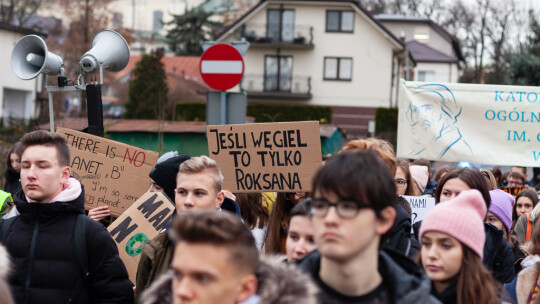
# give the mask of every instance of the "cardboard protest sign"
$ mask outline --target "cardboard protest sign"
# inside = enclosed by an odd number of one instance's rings
[[[154,193],[146,193],[142,196],[128,209],[107,228],[118,247],[120,257],[126,266],[131,282],[135,284],[136,272],[142,250],[143,243],[154,238],[159,232],[163,230],[168,222],[172,219],[172,215],[175,208],[174,204],[162,193],[152,192]]]
[[[322,163],[319,122],[314,121],[304,122],[268,123],[228,125],[217,125],[207,126],[207,134],[209,149],[209,156],[217,162],[224,176],[224,183],[223,188],[234,192],[252,192],[275,191],[279,192],[296,191],[309,191],[311,187],[311,179]]]
[[[417,222],[422,221],[425,217],[428,211],[435,206],[435,198],[431,197],[417,196],[400,196],[406,199],[409,203],[411,207],[412,211],[411,226],[411,232],[412,230],[412,225]]]
[[[117,216],[121,214],[126,210],[148,189],[149,183],[148,175],[157,162],[158,153],[100,137],[64,128],[58,128],[56,132],[65,136],[70,150],[72,175],[84,185],[85,191],[85,208],[90,209],[105,205],[109,206],[112,215]]]
[[[540,161],[540,131],[538,127],[540,123],[540,91],[539,87],[445,83],[411,82],[401,81],[398,122],[397,156],[407,158],[425,158],[430,160],[456,162],[466,160],[472,163],[508,166],[539,167]]]
[[[512,187],[510,188],[504,188],[500,189],[507,193],[511,194],[515,199],[517,195],[517,193],[518,195],[522,190],[526,188],[522,187]]]

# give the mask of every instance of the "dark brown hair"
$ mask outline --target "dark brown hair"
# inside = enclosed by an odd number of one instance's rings
[[[51,147],[55,147],[56,148],[59,165],[64,166],[70,166],[70,152],[65,138],[61,135],[57,133],[53,133],[43,130],[38,130],[25,134],[20,140],[21,145],[19,150],[21,156],[28,147],[33,146],[39,145]]]
[[[476,169],[464,168],[459,167],[451,170],[441,179],[437,186],[435,193],[435,199],[437,203],[440,202],[440,198],[442,191],[443,187],[448,180],[456,178],[461,180],[467,184],[470,188],[478,190],[482,194],[483,198],[486,203],[487,211],[489,209],[491,202],[488,183],[485,177],[480,171]]]
[[[407,187],[405,193],[405,195],[412,196],[418,196],[422,193],[418,193],[417,189],[414,185],[415,182],[412,178],[409,167],[409,163],[407,160],[400,158],[399,157],[396,161],[397,168],[400,168],[405,174],[406,179],[407,183]]]
[[[7,163],[6,161],[7,167],[8,169],[14,172],[16,172],[14,168],[12,167],[11,163],[11,159],[10,157],[12,153],[17,154],[20,159],[21,154],[19,150],[20,150],[21,144],[22,143],[18,142],[14,144],[10,150],[7,157]]]
[[[519,179],[521,180],[524,185],[526,181],[526,180],[525,176],[521,173],[516,171],[512,171],[508,173],[507,180],[511,178]]]
[[[268,225],[269,221],[269,212],[267,207],[263,205],[262,198],[263,198],[262,193],[235,193],[236,201],[239,205],[242,217],[245,223],[250,229],[259,228],[263,228]]]
[[[229,250],[230,256],[230,261],[235,264],[235,268],[248,273],[254,273],[259,263],[259,253],[253,236],[250,230],[243,224],[241,220],[234,215],[227,212],[219,212],[215,210],[196,210],[177,213],[177,217],[173,220],[172,229],[170,232],[171,240],[176,243],[183,242],[194,244],[208,244],[225,247]]]
[[[463,254],[462,266],[457,276],[457,304],[478,303],[499,303],[500,301],[499,296],[502,290],[500,284],[496,281],[483,264],[479,256],[466,246],[462,244]]]
[[[517,207],[517,202],[520,197],[524,197],[528,198],[532,201],[533,207],[534,208],[537,204],[539,200],[538,197],[537,192],[532,189],[524,189],[518,193],[515,199],[515,203],[512,209],[512,218],[513,222],[517,221],[518,218],[516,209]]]
[[[371,205],[379,219],[381,216],[381,211],[388,206],[396,207],[397,203],[397,195],[393,175],[377,153],[371,149],[366,151],[359,151],[343,152],[327,161],[325,165],[320,168],[314,176],[312,190],[314,194],[320,196],[326,193],[333,193],[341,199],[350,200]]]
[[[282,245],[282,241],[286,236],[288,228],[289,216],[290,211],[294,207],[294,203],[286,196],[289,193],[281,192],[277,194],[272,213],[271,215],[266,238],[265,243],[265,253],[285,253],[285,249]]]
[[[436,172],[433,178],[436,182],[439,182],[443,175],[448,172],[450,171],[450,167],[446,166],[442,166],[444,167],[439,168]]]

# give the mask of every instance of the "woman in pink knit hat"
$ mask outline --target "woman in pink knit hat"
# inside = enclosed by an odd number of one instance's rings
[[[438,298],[442,303],[456,303],[460,304],[475,303],[499,303],[499,289],[495,280],[482,263],[483,249],[485,240],[484,225],[484,217],[486,213],[486,205],[480,192],[476,190],[465,190],[449,201],[440,203],[428,212],[421,227],[420,238],[422,245],[420,257],[421,264],[432,282],[432,294]]]

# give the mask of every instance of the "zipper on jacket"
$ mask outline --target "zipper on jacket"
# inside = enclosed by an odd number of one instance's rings
[[[35,253],[35,249],[36,245],[38,230],[39,227],[38,218],[35,213],[37,212],[33,212],[34,224],[32,237],[30,251],[29,260],[26,278],[25,281],[25,290],[24,290],[26,297],[25,302],[28,303],[30,294],[29,290],[31,275],[31,271],[32,271]]]

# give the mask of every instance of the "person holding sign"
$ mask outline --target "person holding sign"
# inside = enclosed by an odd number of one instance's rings
[[[119,256],[117,246],[107,230],[101,225],[85,218],[86,227],[85,252],[80,254],[74,243],[76,224],[80,214],[84,214],[84,204],[85,192],[80,182],[71,177],[70,152],[63,135],[40,130],[29,133],[21,138],[21,180],[22,190],[16,193],[14,199],[19,216],[9,220],[10,225],[3,221],[1,230],[8,233],[2,241],[13,259],[14,270],[8,278],[16,303],[133,303],[133,293],[126,269]],[[82,273],[81,264],[87,264],[89,273]],[[86,257],[83,262],[82,255]]]
[[[381,237],[392,227],[396,214],[397,197],[393,177],[387,166],[372,150],[359,152],[344,152],[326,162],[316,174],[313,180],[312,218],[315,238],[318,249],[304,258],[299,264],[300,268],[310,274],[320,289],[319,303],[438,303],[430,294],[431,285],[427,277],[412,260],[398,253],[380,250]]]
[[[422,245],[420,262],[432,282],[432,293],[443,303],[500,303],[497,283],[482,263],[483,251],[485,239],[483,220],[487,211],[485,202],[480,192],[476,190],[465,190],[452,199],[437,205],[427,213],[420,231],[420,238]]]
[[[207,209],[220,210],[225,201],[232,206],[225,210],[236,213],[236,208],[240,209],[235,202],[226,198],[221,188],[223,181],[223,176],[215,161],[206,156],[201,156],[181,161],[177,158],[172,158],[160,164],[156,165],[156,170],[152,175],[154,180],[158,181],[162,180],[161,175],[166,172],[171,173],[172,171],[163,169],[174,163],[179,164],[178,175],[177,173],[174,193],[174,200],[176,208],[176,212],[180,213],[189,210]],[[164,273],[170,268],[174,247],[166,232],[164,231],[155,238],[144,244],[137,270],[136,281],[136,298],[139,298],[143,291],[151,285],[160,275]],[[159,184],[168,187],[165,183]]]

